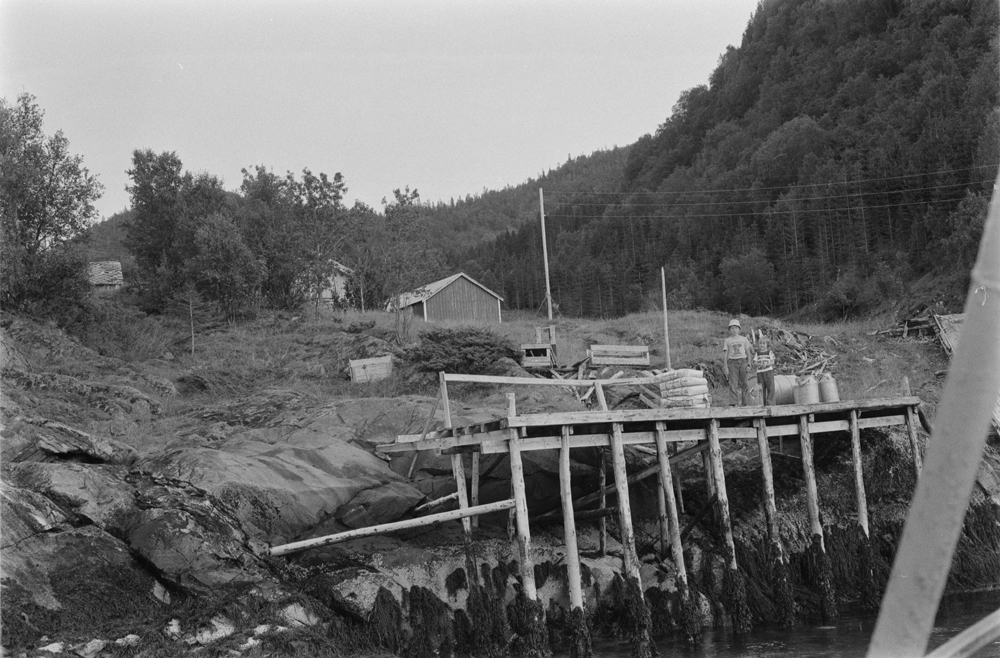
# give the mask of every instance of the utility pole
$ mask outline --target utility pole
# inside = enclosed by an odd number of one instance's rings
[[[545,223],[545,218],[543,188],[539,188],[539,199],[541,226],[543,253],[543,259],[545,272],[546,298],[548,314],[548,318],[551,322],[553,318],[552,305],[552,300],[550,286]]]
[[[661,267],[662,303],[663,301],[663,316],[664,336],[666,352],[666,366],[668,370],[672,369],[670,354],[668,325],[667,306],[667,299],[665,277],[665,267]]]

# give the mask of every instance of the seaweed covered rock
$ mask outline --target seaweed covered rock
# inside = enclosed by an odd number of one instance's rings
[[[384,462],[363,449],[317,429],[284,427],[236,433],[221,441],[189,440],[174,443],[161,452],[140,463],[140,467],[162,477],[186,481],[224,500],[242,522],[258,529],[270,544],[283,543],[315,527],[326,518],[342,514],[358,527],[370,521],[381,523],[395,520],[424,496],[390,470]],[[363,491],[372,491],[365,498],[355,500]]]

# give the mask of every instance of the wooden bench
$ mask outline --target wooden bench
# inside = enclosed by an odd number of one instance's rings
[[[649,346],[605,345],[591,345],[587,352],[591,366],[650,366]]]
[[[393,363],[391,354],[384,356],[365,359],[350,360],[349,365],[352,382],[369,382],[382,380],[387,378],[391,375]]]

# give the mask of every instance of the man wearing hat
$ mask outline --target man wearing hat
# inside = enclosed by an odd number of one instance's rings
[[[753,390],[750,385],[749,378],[749,369],[752,347],[748,339],[741,334],[741,326],[738,319],[731,319],[728,328],[729,335],[725,340],[723,348],[724,359],[733,401],[732,406],[748,406],[753,404]]]

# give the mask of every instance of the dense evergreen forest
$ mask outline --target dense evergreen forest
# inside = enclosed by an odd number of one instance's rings
[[[775,0],[761,3],[747,27],[740,47],[726,50],[707,84],[685,91],[664,123],[630,147],[622,170],[599,181],[585,179],[575,185],[536,183],[545,188],[548,244],[553,297],[563,314],[613,316],[652,306],[659,298],[660,266],[666,267],[669,307],[708,307],[738,312],[787,314],[804,308],[828,316],[853,316],[923,292],[923,301],[953,306],[963,298],[1000,156],[1000,113],[998,102],[997,4],[991,0],[905,2],[892,0],[849,2]],[[504,296],[510,308],[538,309],[544,304],[544,279],[536,189],[532,189],[534,220],[466,251],[453,262]],[[472,223],[482,198],[463,208]]]

